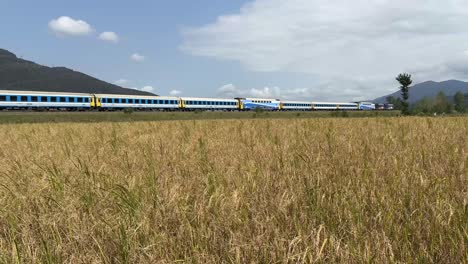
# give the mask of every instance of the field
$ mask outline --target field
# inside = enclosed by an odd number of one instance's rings
[[[205,263],[295,263],[301,262],[340,263],[459,263],[468,262],[468,117],[431,118],[415,117],[322,118],[306,119],[297,116],[293,119],[188,120],[140,122],[32,123],[27,121],[0,125],[0,263],[165,263],[172,262]]]

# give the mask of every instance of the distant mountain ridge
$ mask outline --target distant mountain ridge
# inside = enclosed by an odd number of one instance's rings
[[[468,82],[466,82],[455,80],[448,80],[440,82],[429,81],[425,82],[412,86],[409,91],[409,99],[410,103],[414,103],[426,97],[435,97],[440,91],[444,92],[446,96],[452,97],[459,91],[467,95],[468,91]],[[385,103],[388,96],[392,96],[396,98],[401,98],[401,94],[399,90],[394,93],[381,97],[374,99],[373,102],[378,103]]]
[[[0,49],[0,90],[40,91],[51,92],[95,93],[98,94],[112,94],[135,95],[155,95],[151,93],[122,87],[102,81],[91,76],[63,67],[47,67],[27,60],[21,59],[8,50]]]

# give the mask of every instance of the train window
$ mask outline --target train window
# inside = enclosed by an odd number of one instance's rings
[[[27,102],[28,101],[27,96],[21,96],[20,100],[22,101],[20,102]]]
[[[90,98],[84,98],[84,102],[87,103],[91,102],[90,101]]]
[[[83,103],[83,98],[79,97],[77,99],[78,104],[79,103]]]
[[[6,101],[6,96],[0,96],[0,101]]]
[[[38,102],[38,97],[36,96],[32,96],[31,99],[32,102]]]
[[[43,102],[47,102],[47,97],[42,96],[41,98],[40,96],[40,101]]]
[[[50,101],[53,102],[57,102],[57,97],[50,97]]]
[[[165,100],[165,104],[169,104],[168,100]]]

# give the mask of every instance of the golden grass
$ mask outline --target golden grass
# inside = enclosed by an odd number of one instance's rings
[[[181,261],[192,263],[254,263],[341,262],[350,263],[373,262],[459,263],[468,261],[468,118],[397,118],[207,121],[178,121],[127,123],[59,124],[21,124],[0,126],[0,262],[11,263],[163,263]]]

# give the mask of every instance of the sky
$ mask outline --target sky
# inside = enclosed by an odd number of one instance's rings
[[[431,80],[440,81],[451,79],[468,80],[468,0],[265,0],[173,0],[169,1],[155,0],[126,1],[94,0],[67,1],[61,0],[0,0],[0,47],[11,51],[21,57],[48,66],[64,66],[125,87],[153,92],[162,95],[209,97],[255,97],[300,100],[353,101],[371,99],[394,92],[398,87],[395,78],[398,73],[406,72],[412,73],[415,83]]]

